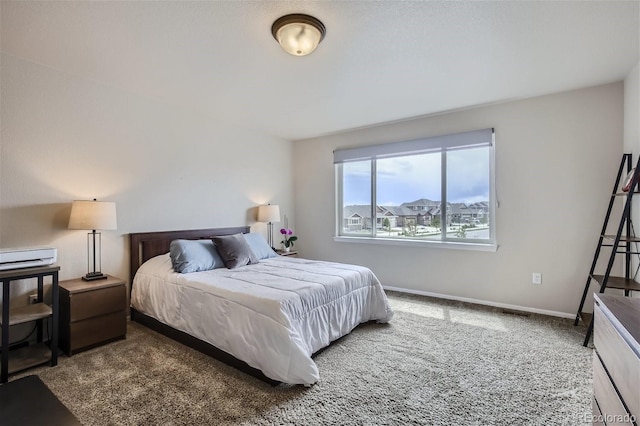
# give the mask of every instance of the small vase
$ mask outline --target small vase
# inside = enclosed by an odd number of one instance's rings
[[[288,253],[290,252],[290,247],[284,246],[283,245],[282,250],[283,252]]]

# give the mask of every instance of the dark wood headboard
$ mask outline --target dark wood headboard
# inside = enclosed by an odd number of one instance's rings
[[[138,268],[147,260],[161,254],[168,253],[171,241],[178,239],[189,239],[193,240],[202,239],[210,239],[215,236],[228,235],[250,232],[250,226],[244,226],[240,227],[217,228],[209,229],[187,230],[134,233],[129,234],[130,238],[130,283],[133,284],[133,279]]]

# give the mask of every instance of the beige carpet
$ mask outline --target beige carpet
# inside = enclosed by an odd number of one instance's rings
[[[572,321],[533,315],[526,317],[504,313],[496,309],[392,293],[390,299],[396,315],[389,325],[366,324],[315,357],[322,380],[310,388],[282,385],[274,388],[204,355],[178,344],[135,323],[129,324],[127,339],[67,358],[62,356],[57,367],[42,367],[27,373],[37,373],[66,406],[86,425],[325,425],[329,424],[380,425],[575,425],[588,424],[586,415],[590,412],[592,350],[581,345],[585,329],[572,326]]]

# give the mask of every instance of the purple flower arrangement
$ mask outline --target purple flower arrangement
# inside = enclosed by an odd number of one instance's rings
[[[291,229],[285,228],[281,228],[280,232],[283,236],[283,241],[280,242],[286,247],[293,247],[294,243],[297,239],[297,237],[293,236],[293,232]]]

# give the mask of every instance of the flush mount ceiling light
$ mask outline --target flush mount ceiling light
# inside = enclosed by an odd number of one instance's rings
[[[304,56],[313,52],[324,37],[326,30],[322,22],[311,16],[303,14],[290,14],[277,19],[272,26],[272,35],[286,52],[296,56]]]

